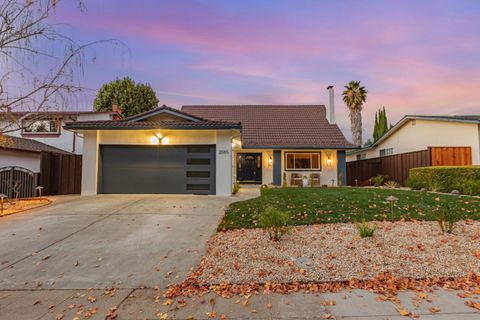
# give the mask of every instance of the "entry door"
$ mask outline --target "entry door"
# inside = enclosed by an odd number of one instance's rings
[[[262,157],[261,153],[238,153],[237,156],[237,181],[245,183],[262,183]]]

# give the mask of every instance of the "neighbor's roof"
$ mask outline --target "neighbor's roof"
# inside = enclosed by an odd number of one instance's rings
[[[355,154],[363,152],[369,150],[373,149],[381,143],[387,139],[397,131],[406,123],[411,120],[417,120],[438,121],[457,122],[475,124],[480,124],[480,115],[406,115],[399,121],[378,140],[371,145],[371,146],[360,149],[349,151],[348,154]]]
[[[214,121],[239,121],[242,125],[242,148],[290,148],[294,149],[329,148],[345,149],[356,148],[356,146],[347,141],[337,124],[329,124],[326,118],[326,111],[324,105],[189,105],[181,107],[183,112]]]
[[[22,117],[27,115],[38,116],[75,116],[87,114],[106,114],[122,116],[116,111],[102,111],[98,112],[94,111],[42,111],[38,112],[22,111],[11,111],[9,112],[0,112],[0,117],[7,117],[5,116],[14,117]]]
[[[13,136],[5,135],[0,135],[0,149],[13,150],[28,152],[39,153],[43,151],[59,153],[66,154],[71,154],[65,151],[38,141],[31,139],[27,139]]]

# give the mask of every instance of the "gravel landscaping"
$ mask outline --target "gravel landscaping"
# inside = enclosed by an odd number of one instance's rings
[[[263,229],[241,229],[218,233],[210,240],[208,252],[201,263],[199,281],[206,284],[237,283],[269,283],[345,281],[352,279],[370,279],[385,271],[397,277],[426,278],[464,276],[472,272],[480,274],[480,222],[469,220],[457,223],[453,234],[440,234],[438,224],[430,221],[419,222],[375,222],[377,229],[373,238],[360,238],[357,230],[353,224],[323,224],[295,227],[278,242],[271,242]]]

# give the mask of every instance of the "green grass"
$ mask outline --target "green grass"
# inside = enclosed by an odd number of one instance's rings
[[[393,195],[399,199],[394,208],[396,220],[404,219],[435,220],[435,216],[431,209],[438,205],[447,202],[461,212],[462,218],[480,219],[480,198],[461,196],[440,195],[415,191],[409,191],[394,189],[354,188],[339,188],[329,187],[327,188],[280,188],[262,189],[262,195],[257,198],[231,204],[218,228],[220,230],[243,228],[254,228],[258,226],[259,213],[267,207],[273,207],[291,213],[290,223],[294,225],[304,225],[321,223],[353,222],[391,219],[390,210],[390,204],[385,201],[388,196]]]

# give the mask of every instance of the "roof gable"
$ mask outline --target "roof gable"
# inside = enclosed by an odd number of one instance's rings
[[[330,124],[326,118],[326,111],[324,105],[197,105],[193,106],[183,106],[181,111],[214,121],[223,121],[240,122],[242,126],[242,147],[247,148],[304,148],[308,149],[317,148],[331,148],[342,149],[355,148],[355,146],[347,141],[343,134],[336,124]]]
[[[146,121],[158,122],[159,121],[191,121],[195,122],[200,121],[204,121],[204,119],[181,111],[173,108],[168,107],[164,105],[163,106],[123,119],[125,121],[133,122]]]

